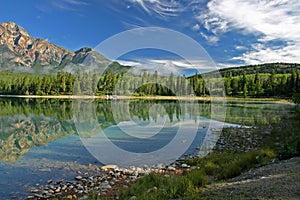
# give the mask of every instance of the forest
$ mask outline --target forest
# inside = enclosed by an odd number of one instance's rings
[[[233,68],[220,71],[222,78],[214,76],[215,71],[208,73],[210,78],[203,78],[198,74],[190,77],[176,76],[172,73],[168,76],[159,75],[157,71],[153,73],[144,72],[139,75],[134,75],[123,72],[119,73],[108,71],[101,75],[91,72],[86,72],[80,71],[75,74],[64,72],[59,72],[56,74],[48,74],[42,75],[5,72],[0,72],[0,94],[5,95],[100,95],[132,95],[141,96],[150,95],[173,96],[208,96],[218,90],[220,95],[224,95],[234,97],[269,97],[290,98],[294,95],[300,93],[300,74],[299,65],[286,68],[281,67],[274,68],[274,65],[267,64],[259,67],[253,66],[249,68]]]

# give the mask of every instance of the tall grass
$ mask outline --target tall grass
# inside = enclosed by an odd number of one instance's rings
[[[203,158],[195,158],[187,160],[188,164],[200,167],[207,175],[213,176],[220,180],[231,178],[240,175],[244,171],[257,166],[263,165],[267,163],[272,159],[276,157],[276,155],[273,150],[267,149],[260,149],[262,150],[253,151],[242,153],[231,153],[227,152],[217,153],[213,153]]]
[[[198,166],[198,169],[192,170],[185,175],[175,175],[171,177],[164,177],[163,175],[153,174],[148,175],[140,179],[128,189],[120,192],[120,199],[129,199],[134,196],[138,199],[145,200],[154,200],[159,199],[163,200],[172,199],[200,199],[201,195],[200,188],[207,184],[210,176],[212,176],[220,180],[226,179],[234,177],[251,168],[262,165],[267,163],[276,156],[272,150],[266,149],[244,153],[230,153],[226,152],[220,153],[213,153],[203,158],[196,158],[185,160],[189,165]]]

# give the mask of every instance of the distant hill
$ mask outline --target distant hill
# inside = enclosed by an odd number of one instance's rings
[[[13,71],[43,72],[45,73],[60,70],[71,72],[79,70],[88,71],[92,71],[96,69],[103,69],[112,63],[112,67],[111,71],[116,72],[128,69],[128,67],[123,66],[115,62],[113,63],[102,55],[87,46],[76,51],[71,51],[53,44],[45,40],[31,37],[25,29],[13,22],[5,22],[0,25],[0,70]]]
[[[300,64],[294,63],[265,63],[267,64],[252,65],[236,67],[226,68],[221,69],[217,71],[214,71],[206,73],[208,75],[213,76],[218,73],[220,73],[222,77],[227,77],[231,73],[232,76],[241,76],[244,72],[247,76],[248,74],[252,74],[261,73],[259,74],[270,73],[275,72],[275,74],[282,74],[291,73],[293,69],[295,71],[299,70],[300,72]]]

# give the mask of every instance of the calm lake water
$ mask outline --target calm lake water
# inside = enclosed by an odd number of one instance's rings
[[[194,155],[208,151],[217,139],[222,126],[258,126],[262,124],[280,123],[281,118],[289,114],[293,106],[289,104],[279,104],[272,102],[244,102],[238,101],[213,103],[205,101],[164,101],[134,100],[100,101],[84,100],[35,99],[1,98],[0,104],[0,199],[21,198],[28,194],[25,192],[37,184],[46,184],[49,179],[56,181],[62,179],[69,180],[76,175],[79,170],[85,170],[89,163],[100,165],[107,164],[130,165],[167,163],[174,161],[182,155]],[[221,120],[226,116],[225,125]]]

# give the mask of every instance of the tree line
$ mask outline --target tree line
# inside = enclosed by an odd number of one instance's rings
[[[293,69],[286,73],[276,73],[274,69],[269,73],[262,73],[248,74],[244,71],[243,74],[234,75],[230,72],[224,73],[222,78],[203,78],[197,74],[191,77],[177,76],[171,73],[169,76],[161,76],[156,72],[152,73],[144,72],[139,75],[131,75],[123,72],[121,73],[105,72],[102,76],[96,73],[79,71],[76,75],[66,72],[59,72],[56,74],[40,75],[28,74],[19,74],[8,72],[0,72],[0,94],[15,95],[110,95],[135,95],[139,96],[150,95],[175,96],[207,96],[216,91],[220,90],[223,95],[235,97],[291,97],[295,94],[300,93],[300,72]]]

